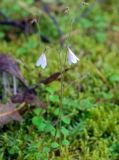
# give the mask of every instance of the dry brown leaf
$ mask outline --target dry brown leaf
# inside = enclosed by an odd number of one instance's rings
[[[0,72],[6,72],[12,75],[13,76],[14,76],[20,80],[26,87],[27,85],[27,84],[21,72],[19,67],[18,66],[16,62],[11,56],[4,54],[0,54]]]
[[[16,105],[11,102],[10,102],[6,104],[0,104],[0,126],[2,126],[14,120],[17,121],[21,121],[22,119],[22,118],[17,109],[16,110]]]

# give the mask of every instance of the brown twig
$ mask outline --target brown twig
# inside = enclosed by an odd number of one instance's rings
[[[1,117],[7,116],[16,112],[17,112],[22,109],[25,105],[24,101],[17,109],[15,109],[12,111],[4,113],[1,113],[0,116]]]

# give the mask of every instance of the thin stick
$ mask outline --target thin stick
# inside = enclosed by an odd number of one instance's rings
[[[25,104],[25,102],[24,102],[16,109],[15,109],[12,111],[5,113],[1,113],[0,116],[1,117],[7,116],[16,112],[23,108]]]
[[[15,76],[13,76],[13,94],[16,95],[17,93],[17,81]]]

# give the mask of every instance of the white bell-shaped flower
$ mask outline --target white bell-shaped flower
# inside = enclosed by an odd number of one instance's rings
[[[79,60],[79,59],[72,51],[68,46],[68,62],[71,66],[72,63],[76,64]]]
[[[45,53],[42,53],[38,60],[37,59],[36,66],[39,67],[40,66],[44,69],[47,65],[47,61]]]

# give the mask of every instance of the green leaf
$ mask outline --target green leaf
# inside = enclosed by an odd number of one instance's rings
[[[70,118],[66,117],[62,117],[62,121],[66,124],[70,124]]]
[[[68,136],[69,135],[69,131],[64,127],[61,128],[61,132],[64,136]]]
[[[44,153],[49,153],[50,152],[50,148],[48,147],[44,147],[43,150]]]
[[[51,145],[52,148],[55,149],[59,147],[59,144],[57,142],[53,142]]]
[[[54,114],[54,115],[58,116],[60,112],[60,109],[59,108],[55,109]]]
[[[34,125],[39,126],[40,120],[40,118],[36,116],[32,118],[32,122]]]
[[[36,116],[32,119],[32,123],[36,126],[39,131],[45,131],[46,125],[46,124],[43,119],[43,118]]]
[[[51,95],[49,98],[51,102],[59,102],[59,96],[55,95]]]
[[[68,140],[64,139],[62,142],[63,145],[68,146],[70,143]]]
[[[50,94],[54,94],[55,93],[55,89],[52,87],[46,87],[46,91],[50,93]]]
[[[40,115],[40,114],[42,110],[40,108],[36,108],[35,110],[34,108],[34,112],[36,115]]]
[[[45,133],[46,132],[52,133],[50,134],[54,136],[55,136],[56,131],[53,125],[49,123],[46,123]]]

